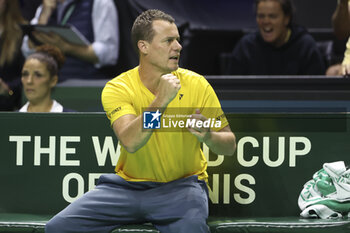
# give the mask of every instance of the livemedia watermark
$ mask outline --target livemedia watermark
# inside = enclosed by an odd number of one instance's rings
[[[165,109],[144,109],[143,114],[142,126],[143,130],[147,130],[151,129],[156,130],[162,132],[176,132],[180,131],[187,130],[187,128],[208,128],[213,129],[218,128],[219,130],[226,121],[226,117],[221,108],[204,108],[200,109],[196,108],[167,108]]]

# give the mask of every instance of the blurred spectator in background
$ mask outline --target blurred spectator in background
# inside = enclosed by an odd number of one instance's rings
[[[22,32],[19,24],[25,23],[25,21],[21,15],[19,5],[17,0],[0,0],[0,111],[12,111],[19,108],[20,104],[21,94],[20,76],[22,67],[24,60],[20,49],[22,41]]]
[[[42,5],[38,8],[35,16],[30,24],[53,25],[72,25],[80,31],[90,43],[89,45],[81,45],[73,44],[68,42],[58,35],[53,33],[35,32],[34,36],[36,40],[44,44],[50,44],[56,46],[63,52],[67,59],[65,65],[60,72],[60,81],[71,79],[108,79],[116,75],[106,72],[108,67],[113,67],[116,65],[119,53],[118,15],[115,3],[111,0],[43,0]],[[33,42],[26,36],[23,43],[22,50],[26,56],[30,54],[35,46]]]
[[[326,72],[326,76],[335,76],[339,75],[348,76],[350,75],[350,23],[350,9],[349,0],[337,0],[337,6],[333,14],[332,19],[332,23],[334,32],[338,39],[344,39],[349,38],[346,44],[346,49],[344,54],[344,58],[341,64],[336,64],[329,67]]]
[[[58,72],[65,60],[65,58],[61,51],[56,47],[49,45],[43,45],[38,47],[36,52],[27,57],[23,67],[21,80],[23,85],[23,89],[28,102],[18,111],[23,112],[64,112],[69,110],[64,109],[63,106],[51,98],[52,89],[55,87],[58,81]]]
[[[37,9],[40,4],[41,6],[42,0],[19,0],[21,11],[21,13],[25,20],[30,21],[34,16]]]
[[[255,6],[256,20],[258,28],[257,32],[248,34],[242,37],[234,49],[227,73],[233,75],[324,75],[325,71],[325,65],[322,57],[318,49],[315,41],[309,33],[302,27],[293,24],[293,12],[294,8],[290,0],[255,0]]]
[[[350,1],[350,0],[337,0],[337,6],[333,14],[332,19],[332,23],[335,35],[336,35],[338,39],[345,39],[349,37],[350,35],[350,16],[349,12],[350,10],[348,2]]]

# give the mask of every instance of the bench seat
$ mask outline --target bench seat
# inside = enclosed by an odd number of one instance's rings
[[[346,233],[350,232],[350,219],[334,220],[310,219],[303,219],[296,217],[289,217],[253,218],[240,218],[210,217],[208,223],[212,233],[262,233],[266,232],[273,233],[335,233]],[[0,232],[43,233],[45,224],[51,217],[51,216],[46,215],[16,214],[4,213],[0,213]],[[149,224],[142,225],[131,225],[122,227],[114,230],[113,233],[121,232],[136,233],[144,232],[153,233],[160,233],[154,227]]]
[[[219,218],[215,217],[211,218],[208,223],[213,232],[218,233],[262,233],[266,232],[273,233],[321,233],[341,233],[350,232],[350,219],[338,220],[309,219],[304,219],[297,217],[281,217],[259,218]]]

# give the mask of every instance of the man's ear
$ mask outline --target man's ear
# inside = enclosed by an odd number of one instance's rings
[[[148,54],[149,43],[147,41],[143,40],[139,40],[137,44],[138,48],[140,52],[140,53],[144,54]]]

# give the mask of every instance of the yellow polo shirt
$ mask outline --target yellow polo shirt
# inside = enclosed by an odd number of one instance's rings
[[[211,129],[217,131],[228,125],[227,120],[222,110],[218,99],[213,89],[204,77],[186,69],[179,68],[172,73],[180,80],[181,87],[176,96],[169,104],[166,110],[162,110],[160,119],[165,121],[161,129],[155,129],[148,142],[144,146],[134,153],[128,153],[122,145],[120,156],[115,169],[116,173],[128,181],[142,181],[167,182],[193,175],[198,175],[199,179],[206,180],[207,176],[206,170],[207,166],[207,162],[200,147],[199,140],[185,128],[182,128],[175,122],[184,120],[186,125],[186,116],[194,113],[194,109],[198,108],[204,116],[211,119]],[[109,81],[104,88],[102,92],[102,103],[107,116],[110,120],[111,124],[120,117],[127,114],[132,114],[137,116],[142,115],[144,111],[151,103],[155,97],[143,84],[139,76],[138,67],[128,71]],[[219,123],[221,124],[213,124],[213,122]],[[175,127],[173,122],[178,125]]]

